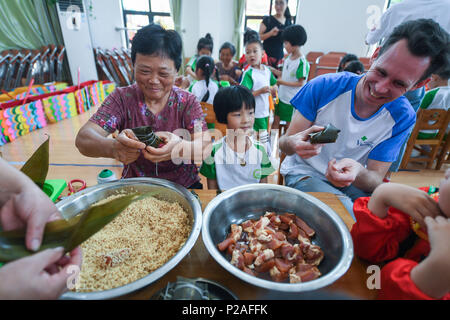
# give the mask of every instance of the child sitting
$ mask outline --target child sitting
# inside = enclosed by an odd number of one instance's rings
[[[195,73],[197,60],[199,56],[206,55],[210,56],[212,55],[213,47],[213,40],[210,34],[208,32],[204,37],[199,39],[197,46],[197,54],[189,60],[189,61],[186,65],[186,70],[185,72],[191,82],[193,79],[197,80]]]
[[[205,55],[199,58],[196,64],[195,74],[198,81],[194,81],[189,90],[191,92],[197,97],[198,101],[202,102],[213,103],[214,97],[217,92],[219,88],[218,83],[212,80],[214,73],[217,79],[217,71],[215,67],[214,61],[212,57]]]
[[[284,47],[288,54],[284,61],[282,71],[271,69],[274,74],[278,77],[277,83],[279,87],[278,93],[279,101],[275,108],[275,114],[272,129],[278,129],[280,121],[281,120],[286,122],[286,128],[288,127],[292,118],[293,111],[293,107],[290,103],[291,100],[299,90],[306,82],[308,77],[310,66],[304,55],[301,53],[300,48],[306,43],[307,35],[303,27],[299,25],[292,25],[285,28],[282,33],[282,38],[284,43]]]
[[[351,231],[353,239],[355,254],[362,258],[374,263],[389,261],[381,270],[381,279],[379,295],[379,299],[450,299],[450,168],[441,181],[439,189],[433,187],[417,189],[412,187],[393,183],[385,183],[376,188],[371,197],[358,198],[354,204],[354,211],[357,220]]]
[[[217,93],[214,100],[214,111],[218,122],[223,123],[227,125],[227,135],[213,145],[211,155],[205,159],[199,172],[207,178],[208,189],[213,189],[226,190],[246,184],[255,183],[267,183],[267,178],[274,170],[264,147],[252,138],[251,134],[254,120],[255,100],[252,94],[247,88],[238,85],[222,88]]]
[[[357,60],[356,60],[349,62],[347,66],[345,67],[343,71],[345,71],[353,73],[360,75],[364,73],[365,69],[364,70],[364,66],[361,61]]]
[[[233,58],[236,52],[234,45],[229,42],[225,42],[221,47],[219,51],[219,56],[220,62],[216,63],[216,67],[219,72],[220,76],[220,80],[224,81],[228,81],[231,85],[235,85],[239,84],[239,79],[242,72],[239,68],[237,62],[233,60]]]

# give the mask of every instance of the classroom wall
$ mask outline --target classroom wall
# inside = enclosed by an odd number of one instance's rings
[[[369,29],[368,25],[372,25],[385,9],[387,0],[299,0],[297,23],[302,24],[308,33],[308,40],[303,50],[305,54],[311,51],[340,51],[351,52],[361,56],[366,56],[369,50],[364,41],[365,36]],[[214,42],[213,58],[218,59],[218,50],[223,42],[232,40],[233,32],[233,0],[190,0],[182,2],[181,32],[184,48],[184,56],[189,57],[196,53],[196,46],[199,38],[205,36],[208,32],[212,35]],[[123,20],[120,0],[84,0],[86,8],[92,7],[87,12],[92,47],[98,47],[110,49],[124,46],[124,32],[115,30],[116,27],[123,28]]]
[[[210,33],[214,42],[213,57],[218,60],[219,54],[219,49],[222,44],[227,41],[232,41],[233,29],[233,1],[213,0],[189,0],[182,3],[182,30],[181,35],[183,40],[185,56],[189,57],[196,54],[196,49],[198,40],[206,35],[206,33]]]
[[[303,51],[306,55],[309,51],[321,51],[326,53],[330,51],[340,51],[353,53],[359,56],[366,56],[370,53],[370,49],[364,42],[366,35],[372,26],[385,10],[387,0],[300,0],[297,18],[297,23],[303,25],[308,35],[308,39]]]

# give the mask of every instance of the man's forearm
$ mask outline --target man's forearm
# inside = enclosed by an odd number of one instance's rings
[[[384,175],[377,171],[371,170],[366,169],[368,168],[362,167],[356,178],[353,184],[356,187],[364,191],[369,192],[373,192],[377,186],[379,186],[383,181]]]

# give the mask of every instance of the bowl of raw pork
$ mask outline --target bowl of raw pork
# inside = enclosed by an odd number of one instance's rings
[[[348,228],[338,214],[320,200],[306,193],[284,186],[269,184],[252,184],[234,188],[220,194],[212,200],[204,210],[202,225],[202,239],[209,253],[222,267],[235,276],[250,284],[267,289],[288,292],[304,292],[316,290],[329,286],[346,273],[353,259],[353,243]]]

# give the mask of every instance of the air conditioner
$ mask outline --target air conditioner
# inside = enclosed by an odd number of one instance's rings
[[[73,82],[76,84],[78,80],[78,69],[80,69],[80,81],[98,80],[89,26],[88,20],[84,3],[82,0],[59,0],[57,3],[57,10],[64,41],[68,61]]]

